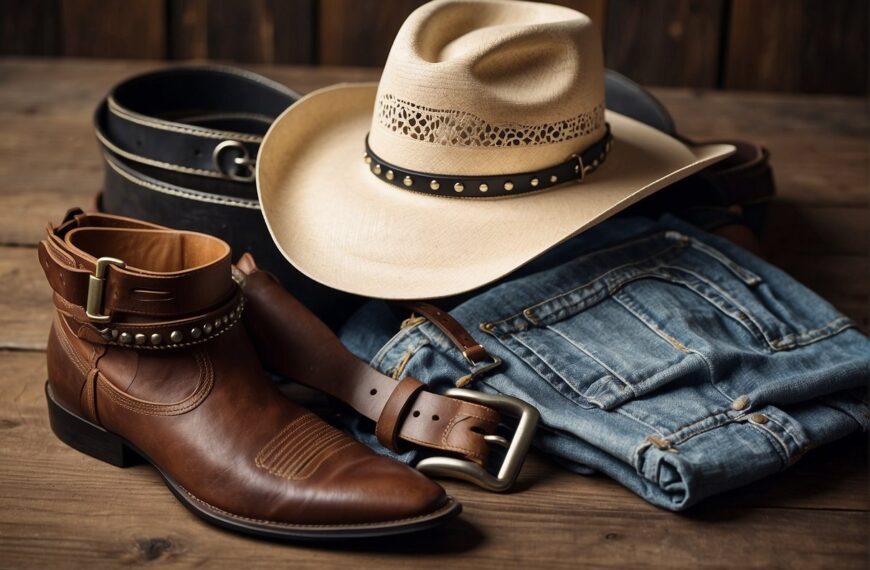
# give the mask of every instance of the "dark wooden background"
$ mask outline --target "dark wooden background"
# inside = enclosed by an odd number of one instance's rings
[[[173,59],[177,60],[206,58],[238,62],[382,66],[395,34],[405,17],[425,0],[0,0],[0,54],[111,58]],[[598,24],[604,40],[607,65],[649,85],[860,95],[868,93],[868,0],[550,0],[584,11]]]

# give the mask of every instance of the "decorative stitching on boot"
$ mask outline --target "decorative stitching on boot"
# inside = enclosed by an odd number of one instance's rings
[[[315,415],[310,413],[293,420],[277,435],[262,448],[255,458],[255,464],[273,475],[290,480],[300,480],[311,476],[323,462],[339,451],[355,443],[355,441],[344,433],[325,422]]]

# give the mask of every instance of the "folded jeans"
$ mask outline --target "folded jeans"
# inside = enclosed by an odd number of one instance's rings
[[[518,397],[540,408],[542,424],[535,444],[577,472],[602,471],[654,504],[673,510],[684,509],[711,495],[746,484],[787,467],[809,449],[870,426],[870,413],[865,392],[870,376],[870,342],[849,319],[785,273],[731,243],[700,230],[670,215],[658,221],[636,218],[614,218],[573,239],[517,273],[463,301],[449,312],[503,363],[499,368],[474,380],[471,388]],[[358,356],[397,379],[410,374],[441,392],[469,373],[468,363],[433,324],[416,319],[396,333],[396,316],[383,302],[371,301],[344,325],[341,339]],[[367,423],[348,418],[349,427],[366,443],[379,448]],[[425,456],[418,450],[394,456],[411,463]]]

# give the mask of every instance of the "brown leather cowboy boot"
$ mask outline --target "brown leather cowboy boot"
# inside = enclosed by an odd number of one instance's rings
[[[212,523],[249,534],[288,539],[311,539],[379,536],[429,528],[459,513],[460,505],[445,495],[442,488],[411,468],[377,454],[280,394],[263,370],[240,320],[245,303],[241,289],[233,277],[229,246],[217,238],[197,233],[176,231],[124,218],[73,211],[39,245],[39,259],[52,288],[57,309],[48,344],[48,379],[46,391],[52,428],[61,440],[84,453],[121,467],[143,460],[153,465],[179,500],[194,513]]]

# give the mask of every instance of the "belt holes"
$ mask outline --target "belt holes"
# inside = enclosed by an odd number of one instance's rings
[[[432,418],[433,421],[439,421],[440,417],[436,414],[437,415],[433,415]]]
[[[420,416],[420,412],[419,410],[415,410],[412,414],[413,418],[414,416],[415,418]]]
[[[377,394],[377,389],[373,388],[370,391],[370,395],[374,396],[375,395]]]

